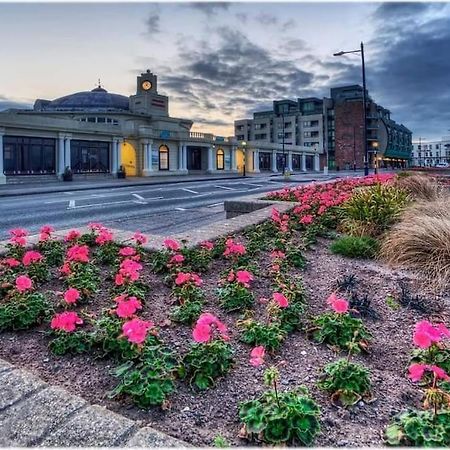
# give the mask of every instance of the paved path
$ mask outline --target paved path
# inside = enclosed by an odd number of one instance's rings
[[[75,396],[60,388],[51,386],[28,372],[17,369],[6,361],[0,359],[0,447],[25,447],[34,446],[57,447],[91,447],[95,446],[114,447],[187,447],[188,444],[159,432],[149,427],[140,428],[136,422],[96,405],[90,405],[80,397]]]

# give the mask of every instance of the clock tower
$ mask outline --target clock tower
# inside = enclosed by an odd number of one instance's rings
[[[157,76],[153,74],[149,69],[146,72],[137,77],[137,85],[136,94],[130,97],[130,111],[135,113],[148,115],[163,116],[168,116],[168,98],[169,97],[157,94]]]

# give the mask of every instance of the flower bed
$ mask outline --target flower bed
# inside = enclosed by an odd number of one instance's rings
[[[401,301],[406,294],[397,283],[401,281],[422,298],[429,294],[416,288],[417,281],[406,273],[390,271],[377,262],[345,259],[329,252],[327,235],[335,226],[341,206],[359,187],[392,180],[372,177],[282,191],[269,197],[301,202],[288,215],[273,211],[272,219],[239,234],[191,248],[171,239],[161,240],[161,252],[146,253],[142,248],[147,236],[136,233],[130,242],[116,243],[110,231],[94,223],[89,233],[70,232],[62,242],[52,238],[52,227],[43,228],[40,241],[32,250],[25,250],[26,230],[13,229],[10,247],[0,266],[0,356],[95,402],[196,445],[224,444],[243,445],[254,442],[324,445],[378,445],[384,442],[383,433],[394,415],[409,407],[420,407],[421,391],[408,380],[408,368],[414,341],[431,353],[446,343],[446,329],[441,326],[437,337],[430,325],[422,325],[412,340],[415,324],[439,312],[440,323],[448,323],[448,317],[436,303],[421,310]],[[438,362],[423,354],[414,354],[413,380],[435,374]],[[341,385],[343,370],[361,381],[350,387]],[[390,427],[389,439],[393,444],[403,423]]]

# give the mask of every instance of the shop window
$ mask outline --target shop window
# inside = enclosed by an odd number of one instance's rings
[[[222,149],[218,149],[216,155],[216,164],[217,170],[224,170],[225,166],[224,165],[224,152]]]
[[[161,145],[159,148],[159,170],[169,170],[169,148],[165,145]]]

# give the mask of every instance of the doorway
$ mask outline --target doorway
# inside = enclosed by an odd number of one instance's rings
[[[136,157],[136,152],[133,146],[128,142],[123,142],[121,149],[121,160],[120,164],[125,168],[126,176],[137,176]]]
[[[195,148],[188,148],[187,150],[188,154],[187,169],[190,170],[202,170],[202,149],[198,147],[193,147]]]

